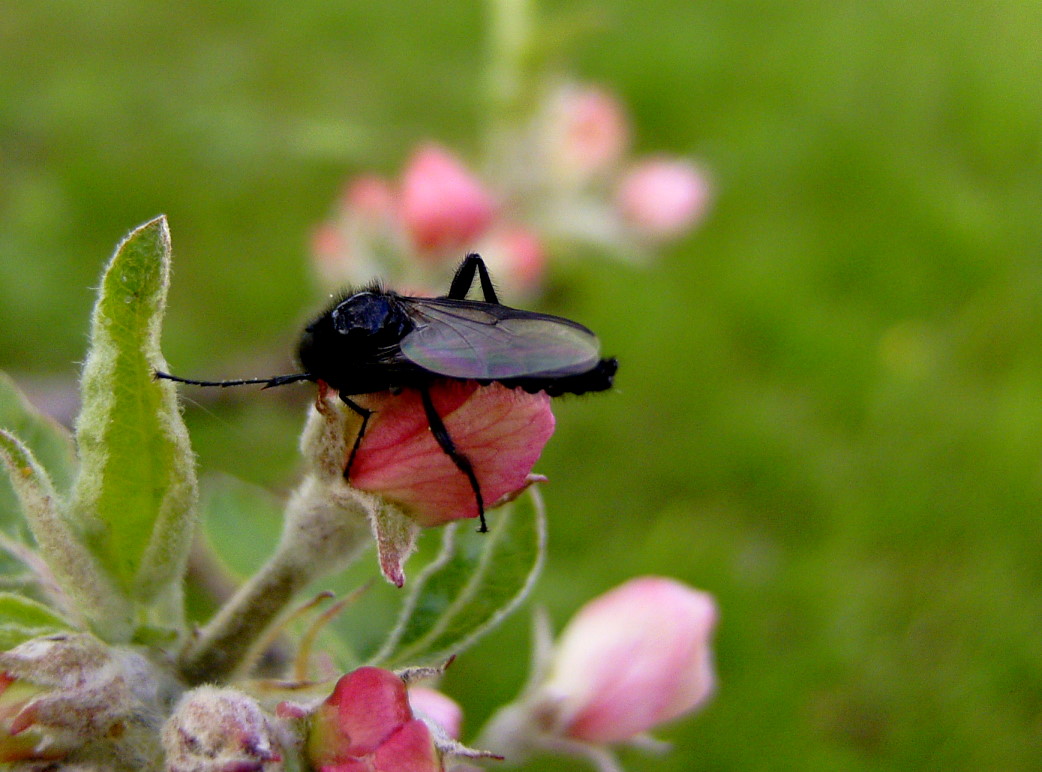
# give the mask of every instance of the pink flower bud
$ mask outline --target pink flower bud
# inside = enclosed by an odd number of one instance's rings
[[[339,680],[330,696],[316,710],[313,716],[306,751],[312,765],[323,772],[442,772],[443,766],[430,731],[424,722],[413,717],[404,682],[392,672],[373,667],[362,667],[344,676]]]
[[[376,394],[360,401],[375,412],[352,466],[350,484],[357,489],[378,494],[395,503],[424,527],[438,526],[457,519],[477,517],[477,504],[469,482],[438,444],[430,430],[418,391],[407,389],[399,394]],[[480,386],[475,382],[439,381],[430,388],[431,398],[456,447],[472,462],[487,507],[527,486],[530,473],[555,427],[549,397],[544,393],[532,394],[495,384]]]
[[[461,735],[461,731],[463,715],[461,707],[452,699],[443,693],[434,689],[420,686],[413,686],[408,689],[408,698],[413,711],[421,718],[434,722],[450,737],[458,740]]]
[[[616,197],[617,204],[624,219],[641,234],[652,239],[666,239],[677,236],[694,225],[704,214],[710,198],[710,185],[703,173],[692,163],[681,159],[658,158],[644,161],[634,166],[620,182]]]
[[[281,747],[272,722],[263,712],[255,700],[236,690],[202,686],[184,695],[162,730],[167,772],[275,772],[282,769]]]
[[[446,253],[466,247],[486,230],[492,221],[496,209],[492,196],[479,180],[468,171],[457,158],[438,145],[428,144],[418,149],[409,161],[404,172],[401,187],[401,218],[417,249],[423,252]]]
[[[366,174],[355,178],[348,183],[343,193],[343,203],[349,214],[359,218],[366,222],[379,223],[389,219],[395,215],[397,205],[395,192],[390,182],[376,174]]]
[[[694,709],[708,698],[714,685],[710,640],[718,614],[712,597],[668,578],[642,577],[628,582],[586,604],[569,623],[557,643],[550,676],[541,689],[539,701],[554,714],[552,731],[577,740],[598,744],[623,742]]]
[[[536,290],[546,270],[547,256],[541,237],[532,230],[520,225],[506,225],[493,229],[482,242],[478,251],[485,257],[486,263],[492,275],[500,278],[503,287],[509,287],[512,294],[522,294]]]
[[[629,144],[629,124],[622,105],[612,94],[598,87],[569,85],[560,90],[553,100],[550,117],[552,133],[557,136],[554,162],[563,165],[565,171],[585,177],[606,169],[618,162]]]

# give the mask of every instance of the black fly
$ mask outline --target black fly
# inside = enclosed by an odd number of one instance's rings
[[[262,379],[199,381],[157,372],[156,377],[201,386],[233,386],[262,383],[266,388],[304,380],[323,382],[337,392],[343,402],[363,419],[343,475],[347,480],[372,412],[353,401],[351,396],[413,388],[419,391],[429,426],[440,447],[469,481],[477,502],[482,532],[486,531],[483,493],[469,458],[457,449],[431,399],[429,386],[442,379],[496,383],[533,393],[545,392],[551,397],[610,389],[618,364],[614,358],[600,358],[598,338],[585,326],[561,317],[511,308],[500,303],[484,263],[479,255],[469,253],[458,268],[445,297],[431,298],[404,296],[374,285],[342,298],[306,327],[297,353],[304,372]],[[476,277],[480,282],[482,301],[466,299]]]

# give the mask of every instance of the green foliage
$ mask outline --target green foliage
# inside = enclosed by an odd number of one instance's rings
[[[65,515],[63,502],[54,489],[47,474],[20,440],[5,430],[0,430],[0,455],[20,504],[22,513],[39,549],[38,557],[26,544],[18,550],[26,556],[27,568],[40,572],[34,564],[40,560],[53,575],[59,586],[55,591],[70,599],[69,610],[98,625],[108,637],[118,640],[126,636],[130,630],[129,610],[124,600],[109,583]],[[50,583],[50,576],[37,576],[39,585],[46,586]],[[23,557],[9,548],[16,557]]]
[[[390,666],[436,663],[461,652],[502,621],[526,597],[541,569],[545,550],[545,515],[540,495],[533,489],[528,496],[495,512],[489,533],[481,539],[461,539],[455,525],[445,528],[441,553],[407,588],[408,593],[397,625],[383,649],[373,659],[374,664]]]
[[[76,465],[74,448],[71,436],[67,430],[51,418],[35,409],[6,373],[0,372],[0,428],[7,430],[20,439],[48,472],[57,490],[62,494],[67,491],[74,477]],[[17,533],[23,522],[17,515],[19,510],[14,493],[5,480],[0,485],[0,527],[10,533]]]
[[[126,595],[148,603],[179,580],[184,568],[195,520],[196,484],[194,462],[172,384],[154,379],[154,372],[167,369],[159,350],[160,325],[165,305],[170,269],[170,238],[165,218],[158,218],[136,229],[118,247],[104,274],[92,321],[91,345],[83,372],[81,389],[83,402],[76,433],[82,467],[72,494],[71,509],[98,559]]]
[[[6,592],[0,592],[0,651],[5,651],[31,638],[73,630],[75,626],[53,611],[50,607],[22,596]]]

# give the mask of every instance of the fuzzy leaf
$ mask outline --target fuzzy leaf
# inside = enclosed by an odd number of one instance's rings
[[[60,500],[47,475],[27,448],[13,434],[0,429],[0,456],[21,506],[22,512],[37,543],[40,556],[49,568],[48,576],[38,576],[41,586],[47,588],[53,583],[58,584],[54,594],[60,598],[65,609],[81,613],[102,628],[111,639],[121,638],[129,632],[130,611],[124,600],[116,591],[78,534],[61,512]]]
[[[0,651],[5,651],[29,639],[75,629],[72,624],[46,605],[22,596],[6,592],[0,592]]]
[[[135,229],[120,244],[104,273],[92,320],[91,343],[81,382],[83,406],[75,429],[82,467],[73,489],[72,514],[88,533],[90,546],[118,586],[130,597],[147,603],[181,581],[196,520],[196,480],[187,431],[181,418],[172,382],[154,380],[154,371],[167,369],[159,349],[160,325],[165,306],[170,266],[170,240],[166,220],[162,216]]]
[[[68,431],[52,419],[36,410],[7,374],[0,372],[0,428],[8,430],[24,442],[45,469],[59,492],[67,492],[75,474],[75,456],[72,438]],[[0,528],[12,535],[20,535],[24,522],[20,516],[16,496],[6,480],[0,480]]]
[[[526,597],[541,568],[545,551],[545,513],[539,492],[531,488],[529,495],[494,512],[489,533],[485,535],[458,535],[455,525],[446,527],[441,555],[417,577],[404,606],[397,625],[381,651],[372,660],[383,665],[429,663],[438,662],[461,651],[497,625]]]

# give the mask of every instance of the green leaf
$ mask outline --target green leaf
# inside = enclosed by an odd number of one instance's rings
[[[81,381],[83,405],[75,430],[82,464],[73,489],[72,513],[88,534],[90,547],[126,596],[146,603],[168,593],[182,578],[196,520],[196,483],[193,456],[171,382],[154,380],[154,371],[167,369],[159,349],[160,325],[165,306],[170,266],[170,240],[166,220],[162,216],[137,228],[119,245],[104,274],[92,319],[91,342]]]
[[[23,514],[39,548],[39,557],[26,547],[25,565],[37,575],[38,584],[45,590],[57,584],[52,593],[68,612],[84,616],[93,621],[109,640],[118,639],[129,633],[130,611],[78,534],[63,514],[61,502],[47,475],[24,444],[10,432],[0,429],[0,459],[9,474],[9,479],[21,505]],[[41,556],[46,567],[39,565]]]
[[[76,629],[74,625],[46,605],[16,594],[0,591],[0,651],[5,651],[27,640],[42,636]]]
[[[402,610],[397,626],[373,661],[384,665],[436,663],[463,650],[497,625],[526,597],[542,566],[545,550],[545,514],[541,498],[536,490],[529,488],[529,495],[496,511],[489,534],[458,538],[455,525],[445,528],[441,555],[417,577]]]
[[[35,409],[7,374],[0,372],[0,429],[6,429],[18,437],[32,452],[47,472],[59,492],[67,492],[75,474],[75,454],[71,435],[66,429],[49,417],[42,414]],[[15,493],[6,480],[0,480],[0,528],[12,535],[20,535],[23,520],[18,516],[19,510]]]

